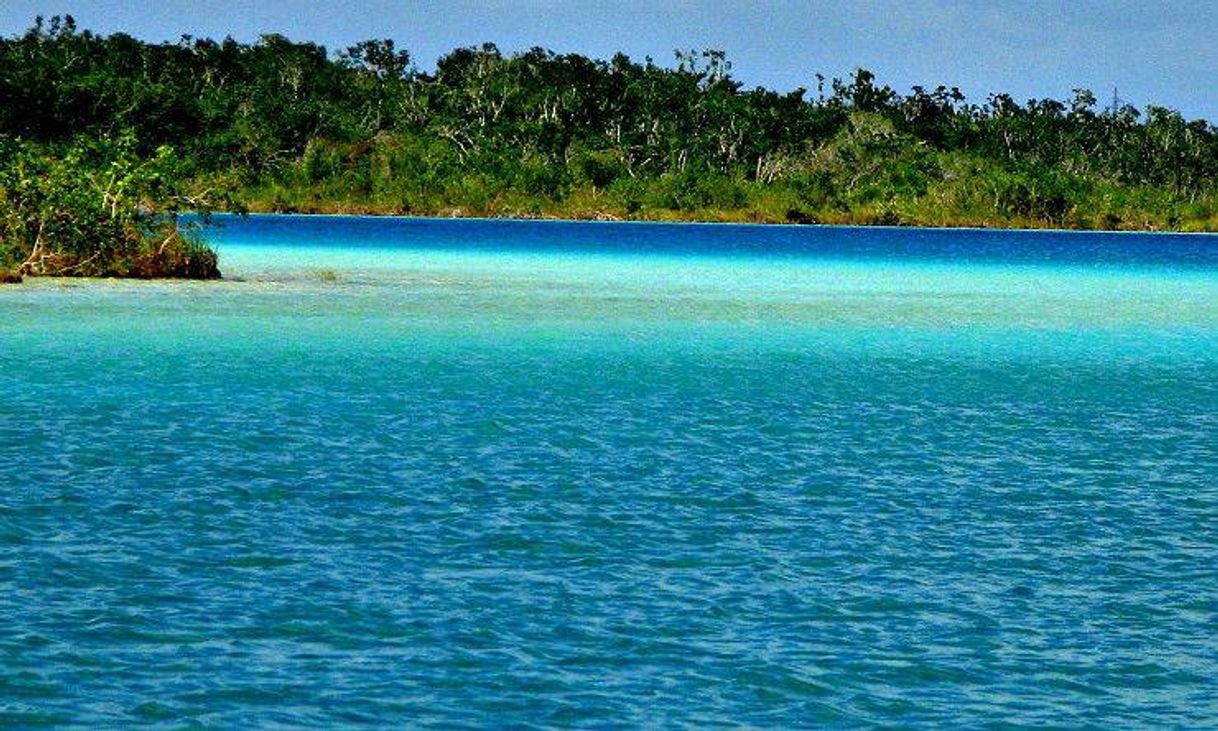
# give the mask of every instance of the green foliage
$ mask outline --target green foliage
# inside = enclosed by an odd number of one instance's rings
[[[1085,195],[1084,187],[1080,181],[1053,170],[1046,170],[1038,174],[1020,173],[1004,174],[993,180],[996,213],[1003,217],[1041,220],[1060,225],[1065,222],[1067,213],[1071,211],[1077,200],[1081,200]]]
[[[575,184],[600,189],[608,188],[616,181],[628,175],[628,170],[620,150],[588,150],[575,143],[569,151],[569,167]]]
[[[1079,88],[1069,100],[1019,100],[998,93],[975,105],[956,87],[916,87],[904,96],[861,68],[846,80],[817,78],[815,94],[744,88],[732,78],[732,63],[719,51],[679,51],[671,68],[618,55],[607,61],[539,49],[507,56],[492,44],[453,50],[431,72],[414,67],[410,54],[387,39],[364,41],[332,55],[320,46],[269,34],[250,44],[185,37],[178,43],[145,43],[124,35],[96,36],[67,18],[38,21],[26,34],[0,39],[0,135],[9,147],[40,151],[9,155],[2,164],[39,180],[35,193],[14,170],[5,172],[7,197],[46,195],[67,210],[82,211],[109,161],[72,140],[126,140],[126,156],[161,171],[162,182],[133,178],[140,197],[173,208],[182,196],[157,186],[240,188],[240,200],[259,210],[646,218],[1206,229],[1218,226],[1218,135],[1212,125],[1158,107],[1097,109],[1095,94]],[[112,242],[142,225],[117,209],[111,221],[74,216],[54,232],[67,256],[102,227]],[[29,229],[11,223],[3,245],[10,260],[29,248]],[[161,148],[176,149],[171,170]],[[77,183],[68,171],[88,173]]]
[[[190,194],[183,185],[180,164],[171,149],[162,145],[150,157],[139,156],[135,139],[129,135],[114,139],[76,140],[59,151],[7,141],[0,170],[0,263],[25,275],[126,276],[217,276],[215,255],[178,225],[178,215],[189,208],[206,216],[210,211],[208,200]]]

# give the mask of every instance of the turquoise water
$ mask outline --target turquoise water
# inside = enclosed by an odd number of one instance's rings
[[[208,284],[35,280],[0,294],[0,724],[392,725],[1066,725],[1209,726],[1218,715],[1218,242],[1208,237],[829,228],[669,226],[253,216],[212,233],[227,280]]]

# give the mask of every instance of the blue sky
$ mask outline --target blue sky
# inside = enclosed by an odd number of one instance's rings
[[[1091,0],[961,0],[953,2],[927,0],[766,2],[694,0],[597,2],[569,0],[457,0],[450,2],[418,2],[411,0],[350,0],[346,2],[308,2],[304,0],[168,0],[119,2],[115,0],[0,0],[0,33],[11,35],[25,29],[35,15],[74,14],[81,26],[100,32],[124,31],[149,40],[175,40],[182,34],[252,40],[264,32],[279,32],[297,40],[314,40],[334,49],[368,37],[392,37],[413,54],[419,66],[431,69],[437,56],[457,46],[493,41],[506,51],[538,46],[607,58],[617,51],[670,64],[674,48],[719,48],[727,51],[741,82],[784,90],[814,84],[814,73],[843,76],[859,65],[875,71],[881,80],[905,92],[912,84],[955,84],[979,102],[991,91],[1008,91],[1018,98],[1068,97],[1073,86],[1089,86],[1105,101],[1116,86],[1124,99],[1141,107],[1153,101],[1218,123],[1218,45],[1212,38],[1218,27],[1218,2],[1191,0],[1131,1]]]

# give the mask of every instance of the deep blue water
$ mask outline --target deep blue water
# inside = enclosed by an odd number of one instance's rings
[[[219,245],[254,242],[267,246],[298,247],[303,243],[320,243],[328,247],[363,249],[404,246],[416,250],[518,250],[569,253],[661,254],[707,256],[810,257],[855,260],[943,261],[959,264],[992,262],[1100,266],[1158,265],[1212,269],[1218,266],[1218,236],[1179,234],[1084,233],[1061,231],[960,230],[916,228],[872,228],[863,236],[857,227],[820,226],[816,227],[703,224],[616,223],[486,219],[460,220],[347,216],[274,215],[253,216],[243,221],[218,215],[210,238]]]
[[[228,280],[214,284],[36,280],[0,290],[0,725],[348,725],[898,725],[1213,726],[1218,705],[1218,237],[1189,236],[255,217],[213,232]]]

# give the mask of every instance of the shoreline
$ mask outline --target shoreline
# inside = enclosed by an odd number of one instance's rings
[[[1034,233],[1121,234],[1137,235],[1144,234],[1191,236],[1218,236],[1218,230],[1167,229],[1150,227],[1113,229],[1073,227],[1050,224],[1009,225],[968,222],[945,224],[853,222],[794,222],[773,220],[715,219],[707,217],[671,218],[650,217],[634,218],[607,218],[594,216],[522,215],[513,214],[497,215],[471,214],[447,215],[431,212],[406,212],[373,208],[357,208],[353,210],[277,210],[269,208],[250,208],[246,213],[252,216],[271,216],[313,218],[374,218],[437,221],[461,220],[491,222],[607,224],[612,225],[647,225],[806,228],[903,230],[960,231]],[[244,214],[230,211],[218,211],[211,215],[236,217]]]
[[[244,216],[289,219],[297,218],[378,219],[443,223],[461,221],[503,224],[594,224],[636,226],[711,227],[734,228],[841,229],[910,231],[977,233],[1103,235],[1194,237],[1212,237],[1218,235],[1216,231],[1194,231],[1147,229],[1120,229],[1114,230],[1053,227],[964,225],[898,225],[860,222],[850,223],[794,223],[771,221],[708,220],[701,218],[675,220],[654,218],[615,220],[600,218],[575,218],[547,215],[530,216],[512,215],[441,215],[394,212],[366,209],[358,212],[338,211],[288,211],[256,210],[243,213],[225,211],[210,214],[221,222],[225,219],[238,219]],[[17,271],[0,267],[0,286],[36,279],[156,280],[165,281],[205,279],[224,280],[223,276],[201,278],[187,277],[32,275],[23,275]]]

